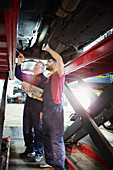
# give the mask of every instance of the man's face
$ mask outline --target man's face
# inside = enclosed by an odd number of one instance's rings
[[[46,70],[52,71],[53,69],[53,67],[56,62],[54,60],[50,59],[47,61],[46,68]]]
[[[39,62],[35,64],[34,68],[34,72],[36,75],[42,73],[44,70],[42,63]]]

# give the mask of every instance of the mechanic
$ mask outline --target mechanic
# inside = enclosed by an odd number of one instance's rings
[[[42,111],[43,103],[43,102],[36,99],[32,98],[27,95],[24,108],[23,119],[23,131],[25,146],[26,148],[24,152],[22,153],[20,153],[20,157],[24,157],[31,156],[35,155],[35,158],[34,158],[36,162],[40,161],[42,157],[44,148],[42,134],[42,121],[40,118],[40,112]],[[43,75],[44,67],[44,63],[40,61],[36,63],[33,72],[34,70],[34,75],[30,74],[23,73],[21,70],[21,64],[24,59],[24,57],[18,56],[18,63],[16,64],[15,73],[16,78],[22,81],[25,81],[31,84],[39,87],[43,89],[44,87],[44,82],[46,81],[46,77]],[[33,134],[32,129],[34,129],[34,135]],[[33,139],[33,135],[34,137],[34,139]],[[33,140],[35,141],[33,143]]]
[[[42,117],[43,123],[43,130],[44,142],[45,162],[49,165],[50,165],[57,170],[64,170],[65,168],[65,149],[63,137],[64,129],[64,115],[62,103],[62,96],[63,88],[65,80],[64,65],[62,58],[59,54],[50,48],[48,44],[46,45],[47,46],[43,45],[42,50],[47,51],[51,56],[46,65],[46,69],[50,71],[52,73],[51,74],[46,81],[45,84],[43,96],[43,107],[44,105],[43,112],[43,119]],[[46,167],[46,165],[44,166],[40,164],[40,167]]]

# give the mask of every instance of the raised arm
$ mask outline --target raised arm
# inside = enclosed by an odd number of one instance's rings
[[[60,77],[64,74],[64,65],[62,57],[56,52],[52,49],[50,47],[47,43],[46,47],[45,44],[42,46],[42,50],[49,52],[53,58],[57,61],[57,71]]]
[[[29,83],[31,82],[31,80],[32,76],[28,74],[22,72],[21,69],[21,64],[24,59],[24,56],[23,58],[19,56],[18,57],[18,61],[15,68],[15,74],[16,78],[20,80],[21,81],[25,81]]]
[[[19,55],[18,57],[18,61],[17,66],[21,64],[23,60],[24,62],[25,59],[23,55],[23,57]]]

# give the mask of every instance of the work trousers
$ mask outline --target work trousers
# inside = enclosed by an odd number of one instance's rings
[[[44,142],[44,147],[46,162],[47,163],[55,168],[55,170],[64,170],[65,168],[65,148],[63,139],[64,127],[64,122],[63,111],[62,104],[56,105],[57,104],[53,104],[51,107],[45,108],[44,107],[43,120],[43,124]]]
[[[25,107],[24,107],[23,124],[23,132],[24,138],[26,149],[29,152],[35,151],[37,156],[42,156],[44,148],[43,144],[42,127],[42,120],[40,120],[40,112],[42,109],[42,102],[38,101],[34,99],[28,97],[26,100]]]

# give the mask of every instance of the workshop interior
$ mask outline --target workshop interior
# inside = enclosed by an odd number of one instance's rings
[[[26,95],[21,89],[22,82],[16,79],[15,74],[15,66],[17,62],[18,55],[23,55],[25,59],[22,64],[22,71],[33,74],[33,68],[37,61],[43,61],[45,64],[49,57],[47,52],[42,51],[42,45],[47,43],[57,52],[61,55],[64,63],[65,73],[65,82],[63,94],[63,103],[65,114],[65,123],[64,140],[65,144],[67,169],[79,170],[81,169],[86,170],[88,165],[91,169],[95,168],[109,170],[113,169],[112,160],[113,162],[113,0],[104,1],[106,0],[34,0],[30,1],[24,0],[2,0],[0,3],[0,92],[1,90],[0,97],[0,170],[2,170],[5,166],[5,170],[10,169],[11,151],[11,141],[18,138],[15,129],[15,133],[11,133],[11,130],[7,130],[5,122],[7,108],[18,105],[20,108],[25,103]],[[50,73],[44,69],[44,75],[46,76]],[[19,136],[22,140],[22,135]]]

